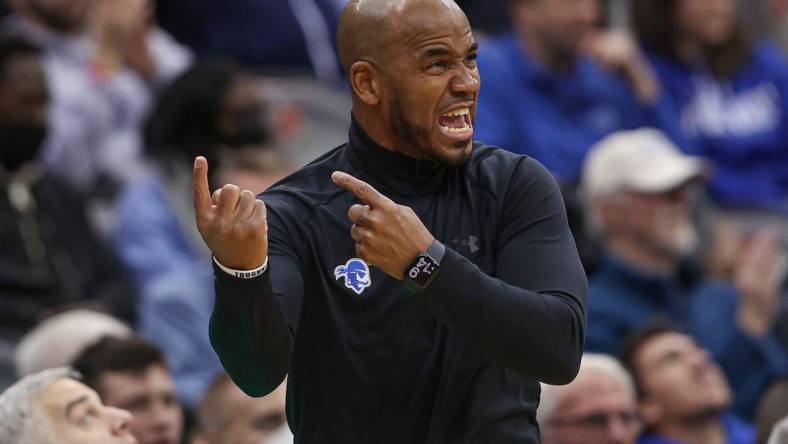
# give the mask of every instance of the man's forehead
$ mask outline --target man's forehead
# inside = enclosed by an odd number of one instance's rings
[[[451,0],[428,0],[409,2],[399,13],[394,27],[399,30],[405,44],[410,47],[415,47],[427,45],[432,41],[436,41],[443,38],[464,38],[470,41],[472,39],[471,28],[466,16],[458,6]]]
[[[85,385],[77,381],[70,378],[62,378],[53,382],[42,391],[37,398],[40,403],[47,408],[60,408],[73,401],[83,396],[93,397],[97,397],[97,393]]]
[[[694,340],[689,336],[676,332],[666,332],[649,339],[642,344],[638,353],[641,361],[647,361],[651,362],[662,359],[667,355],[674,352],[688,349],[695,346]]]
[[[625,389],[621,384],[609,375],[601,372],[596,372],[592,375],[589,375],[566,386],[565,392],[560,401],[560,406],[562,410],[582,409],[603,402],[607,403],[612,400],[629,402]]]

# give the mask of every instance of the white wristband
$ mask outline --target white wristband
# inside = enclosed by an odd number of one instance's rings
[[[228,274],[237,278],[246,279],[250,279],[255,278],[263,274],[267,269],[268,262],[268,258],[267,256],[263,265],[255,269],[249,270],[238,270],[227,267],[223,265],[214,257],[213,259],[215,264],[224,272]]]

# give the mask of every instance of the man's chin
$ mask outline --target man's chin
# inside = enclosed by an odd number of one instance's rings
[[[472,151],[472,140],[468,139],[467,141],[456,142],[446,147],[446,146],[439,145],[435,151],[435,159],[440,162],[450,165],[463,165],[470,159]]]

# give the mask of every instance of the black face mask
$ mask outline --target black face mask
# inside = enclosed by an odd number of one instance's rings
[[[267,142],[270,135],[268,130],[260,119],[253,119],[240,124],[237,129],[229,133],[219,133],[218,142],[222,145],[228,146],[232,148],[239,148],[247,146],[261,145]]]
[[[0,125],[0,164],[7,171],[12,173],[17,171],[20,167],[36,158],[47,134],[47,127],[42,125],[29,123],[25,124]]]

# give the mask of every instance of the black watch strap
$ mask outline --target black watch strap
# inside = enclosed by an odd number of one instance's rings
[[[443,244],[436,239],[425,252],[419,254],[406,269],[403,282],[410,291],[416,293],[426,288],[439,272],[440,264],[445,254],[446,248]]]
[[[425,253],[431,257],[439,266],[445,254],[446,249],[445,245],[436,239],[432,243]]]

